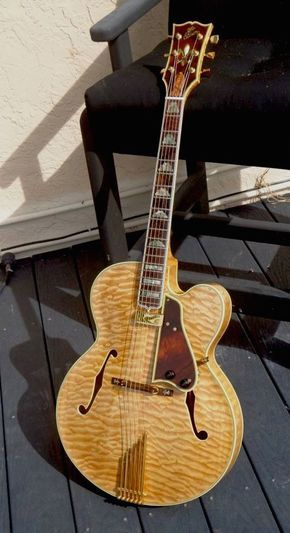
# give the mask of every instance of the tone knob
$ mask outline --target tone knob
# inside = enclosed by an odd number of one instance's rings
[[[185,378],[180,381],[180,386],[183,388],[188,388],[191,384],[192,383],[192,379],[188,378]]]
[[[172,370],[168,370],[165,374],[165,378],[168,379],[173,379],[175,376],[176,375],[174,371]]]

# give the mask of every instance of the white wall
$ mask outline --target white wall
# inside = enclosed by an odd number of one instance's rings
[[[62,246],[67,242],[77,242],[79,238],[91,239],[97,232],[83,233],[96,227],[96,223],[83,151],[79,126],[79,117],[84,105],[83,95],[86,88],[109,73],[111,69],[106,43],[94,43],[90,40],[89,27],[126,0],[1,0],[1,29],[0,38],[1,60],[0,93],[1,102],[0,199],[0,250],[11,249],[24,255],[50,247]],[[118,156],[117,163],[123,210],[125,219],[146,213],[153,177],[154,159]],[[148,51],[166,34],[168,0],[163,1],[133,26],[130,31],[135,59]],[[239,189],[243,169],[214,165],[209,166],[209,189],[213,198],[230,183],[232,192]],[[259,169],[249,170],[252,186],[260,173]],[[127,223],[130,228],[139,223],[137,219]],[[185,175],[184,166],[180,164],[180,178]],[[47,244],[40,242],[57,238],[61,239]],[[66,239],[61,237],[74,234]],[[276,180],[281,180],[278,172]]]
[[[83,95],[86,88],[109,73],[111,69],[106,43],[94,43],[90,40],[89,27],[120,4],[120,0],[51,0],[1,0],[1,30],[0,39],[1,61],[0,94],[1,102],[0,205],[0,249],[30,242],[59,236],[96,226],[93,208],[78,209],[82,206],[91,205],[91,194],[84,157],[79,126],[79,117],[84,104]],[[149,50],[166,31],[167,1],[164,1],[133,27],[131,32],[135,57]],[[56,216],[42,218],[53,209],[61,212]],[[128,186],[128,180],[121,180],[121,190]],[[71,205],[78,210],[70,216]]]

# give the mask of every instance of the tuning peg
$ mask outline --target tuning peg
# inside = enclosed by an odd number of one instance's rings
[[[205,54],[205,58],[206,57],[213,60],[214,59],[216,54],[215,53],[214,51],[209,51],[211,52],[208,52]]]
[[[219,41],[219,35],[212,35],[210,38],[210,43],[215,44],[217,44]]]
[[[163,56],[165,58],[167,58],[171,55],[169,53],[165,53]]]
[[[211,73],[211,72],[210,68],[205,68],[207,69],[203,69],[201,72],[201,75],[205,77],[210,77]]]
[[[164,68],[163,69],[162,68],[160,72],[161,74],[165,73],[165,70],[167,69]]]

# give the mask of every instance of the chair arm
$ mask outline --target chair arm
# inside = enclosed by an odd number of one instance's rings
[[[91,27],[90,32],[92,40],[96,42],[105,41],[109,42],[114,40],[131,26],[136,21],[144,15],[148,11],[160,2],[162,0],[127,0],[126,2]]]

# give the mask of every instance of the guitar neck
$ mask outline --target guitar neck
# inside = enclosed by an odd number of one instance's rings
[[[166,97],[156,166],[147,230],[138,297],[138,306],[148,308],[159,308],[162,304],[167,257],[170,241],[170,235],[172,216],[181,134],[184,105],[184,99],[180,97]]]
[[[189,93],[200,83],[201,74],[208,75],[209,68],[202,70],[203,60],[205,56],[213,60],[214,52],[205,52],[210,38],[212,43],[218,43],[218,36],[210,36],[213,28],[213,24],[204,24],[197,22],[187,22],[180,25],[173,25],[173,34],[170,50],[166,67],[163,71],[163,80],[166,86],[166,94],[163,118],[152,195],[142,267],[139,288],[137,306],[147,309],[157,309],[162,307],[167,258],[169,247],[171,225],[180,143],[184,106]]]

